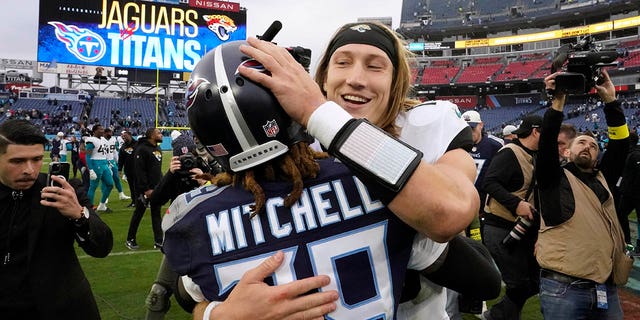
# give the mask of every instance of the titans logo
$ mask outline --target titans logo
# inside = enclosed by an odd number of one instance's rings
[[[186,92],[187,101],[186,104],[186,109],[188,110],[194,103],[197,97],[200,87],[203,86],[207,87],[210,86],[210,82],[203,78],[193,79],[192,77],[189,81]]]
[[[80,60],[89,63],[95,62],[101,59],[106,54],[106,45],[102,37],[88,29],[78,27],[74,25],[66,25],[60,22],[55,21],[51,21],[48,23],[55,28],[55,34],[58,40],[64,43],[68,51]]]

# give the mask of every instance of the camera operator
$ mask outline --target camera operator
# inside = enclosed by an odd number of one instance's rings
[[[171,135],[173,139],[172,144],[173,154],[168,171],[163,177],[152,193],[151,200],[151,206],[161,206],[175,199],[178,195],[193,190],[209,181],[199,178],[205,173],[211,173],[207,162],[200,157],[196,156],[196,144],[186,135],[176,134],[174,130]],[[178,275],[171,269],[163,256],[158,273],[145,302],[147,313],[145,319],[150,320],[163,319],[170,308],[170,296],[175,292],[176,299],[185,310],[192,310],[195,305],[188,294],[178,283]]]
[[[485,319],[520,319],[521,311],[528,298],[538,293],[539,268],[533,255],[536,234],[535,227],[527,227],[535,218],[534,200],[535,196],[534,165],[541,129],[542,117],[535,115],[529,115],[524,118],[518,129],[512,132],[517,135],[517,139],[506,145],[494,155],[485,175],[483,187],[488,196],[482,237],[485,245],[496,262],[506,286],[505,294],[499,302],[483,314]],[[533,229],[526,232],[526,228]],[[515,230],[515,237],[511,236]]]
[[[599,150],[597,142],[591,135],[579,134],[569,145],[569,160],[565,166],[561,167],[557,153],[557,137],[563,117],[566,92],[556,87],[556,77],[563,73],[557,72],[545,78],[545,85],[553,97],[550,107],[545,114],[537,164],[536,177],[539,186],[541,210],[541,223],[536,251],[536,257],[541,267],[540,278],[540,301],[544,319],[576,319],[588,317],[592,319],[622,319],[623,315],[616,286],[626,284],[633,259],[625,255],[625,244],[621,227],[617,218],[612,195],[604,176],[604,171],[611,166],[623,167],[628,143],[629,132],[623,112],[616,98],[615,88],[605,69],[601,71],[603,82],[594,86],[605,105],[604,112],[609,134],[609,145],[600,166],[596,167]]]

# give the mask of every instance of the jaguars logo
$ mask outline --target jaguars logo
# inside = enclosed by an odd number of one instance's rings
[[[360,24],[350,27],[351,30],[356,31],[362,33],[366,32],[371,30],[371,27],[369,25],[365,24]]]
[[[206,21],[208,29],[212,31],[220,40],[225,41],[229,39],[231,33],[235,32],[237,29],[237,27],[232,19],[227,16],[223,15],[203,15],[203,19]]]

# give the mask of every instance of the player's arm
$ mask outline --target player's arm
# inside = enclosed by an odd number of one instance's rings
[[[431,165],[423,161],[413,174],[404,187],[388,205],[390,210],[408,224],[437,241],[445,241],[454,236],[470,224],[479,207],[479,198],[473,184],[476,172],[475,164],[467,152],[461,149],[455,149],[445,153],[435,164]]]
[[[464,236],[458,235],[449,241],[446,249],[435,262],[421,271],[421,274],[431,281],[441,286],[449,288],[467,297],[482,300],[490,300],[496,298],[500,294],[501,286],[501,274],[494,265],[493,260],[488,250],[479,242]]]
[[[87,139],[85,143],[85,149],[86,151],[85,156],[87,167],[89,170],[93,170],[95,167],[93,162],[92,155],[97,151],[95,143],[91,139]]]

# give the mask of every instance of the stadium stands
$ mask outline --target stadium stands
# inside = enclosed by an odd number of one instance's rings
[[[485,64],[475,65],[476,64],[465,67],[462,72],[455,82],[458,83],[475,83],[491,81],[496,74],[503,68],[504,64]]]
[[[494,77],[493,81],[505,81],[527,79],[531,77],[535,72],[540,70],[544,64],[548,62],[548,60],[532,60],[530,61],[524,60],[520,61],[514,61],[508,64],[502,72]]]
[[[622,65],[627,68],[630,67],[635,67],[640,66],[640,49],[638,49],[633,51],[629,51],[628,56],[625,58],[618,59],[621,61],[624,63]]]
[[[423,72],[420,84],[426,84],[424,85],[433,84],[447,84],[453,81],[454,77],[459,73],[460,67],[426,67]]]

